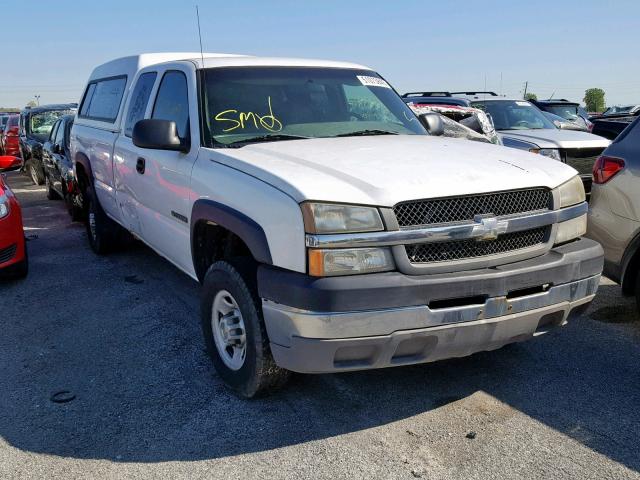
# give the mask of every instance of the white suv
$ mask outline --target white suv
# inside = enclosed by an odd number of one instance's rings
[[[149,54],[115,60],[96,68],[89,79],[72,132],[71,148],[77,177],[84,196],[90,245],[98,253],[105,253],[133,234],[203,285],[201,321],[207,348],[221,377],[240,394],[248,397],[285,381],[288,371],[319,373],[405,365],[467,355],[523,340],[565,323],[570,313],[587,305],[596,293],[602,268],[602,249],[598,243],[581,237],[585,229],[587,206],[582,182],[571,167],[516,150],[430,135],[442,131],[435,113],[418,118],[378,74],[364,66],[325,61],[200,54]]]

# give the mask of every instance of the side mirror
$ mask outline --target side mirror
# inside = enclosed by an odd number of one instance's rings
[[[53,144],[52,147],[52,149],[53,153],[57,154],[61,154],[63,153],[63,149],[61,145],[57,144]]]
[[[134,126],[132,134],[132,140],[135,146],[141,148],[187,152],[189,148],[188,142],[182,142],[178,135],[176,122],[157,119],[145,119],[137,122]]]
[[[444,133],[444,123],[441,118],[439,114],[431,112],[419,115],[419,119],[421,123],[425,128],[430,135],[437,136],[442,136]]]
[[[21,158],[13,156],[0,156],[0,172],[4,172],[14,170],[20,168],[22,164]]]

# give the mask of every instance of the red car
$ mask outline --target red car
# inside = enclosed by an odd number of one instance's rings
[[[20,206],[13,193],[5,182],[4,177],[0,174],[0,275],[16,278],[24,278],[28,272],[28,260]],[[16,169],[22,165],[21,159],[14,156],[0,156],[0,172]]]
[[[19,115],[11,115],[8,119],[3,132],[0,138],[1,145],[0,146],[0,150],[4,153],[2,155],[20,157],[19,134]]]

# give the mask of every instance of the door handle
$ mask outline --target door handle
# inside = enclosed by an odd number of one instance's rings
[[[139,174],[143,174],[145,173],[146,161],[144,158],[140,157],[137,160],[136,166],[136,170]]]

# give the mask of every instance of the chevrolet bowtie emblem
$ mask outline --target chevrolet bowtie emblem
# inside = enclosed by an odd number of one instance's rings
[[[496,240],[499,235],[506,232],[509,224],[508,220],[499,220],[495,215],[474,215],[474,221],[477,225],[474,228],[474,236],[477,241],[481,241]]]

